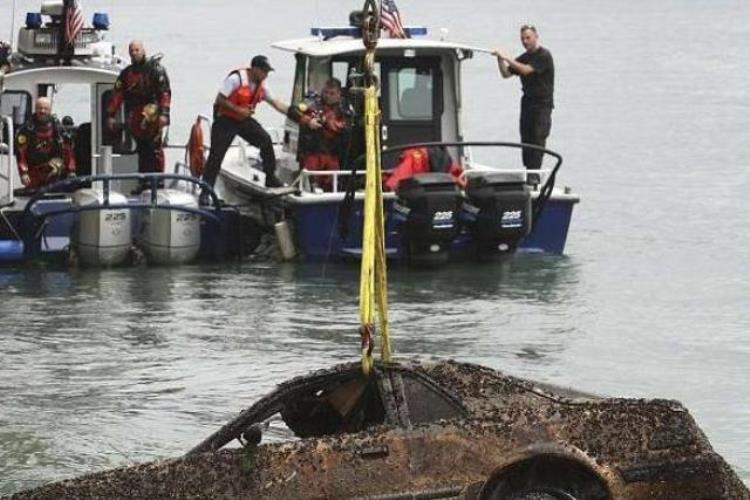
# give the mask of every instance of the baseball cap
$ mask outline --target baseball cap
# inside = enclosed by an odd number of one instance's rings
[[[263,55],[257,55],[251,59],[251,67],[256,67],[266,71],[272,71],[275,69],[271,66],[267,57]]]

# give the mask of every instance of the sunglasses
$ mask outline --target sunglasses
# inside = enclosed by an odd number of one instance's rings
[[[525,24],[520,27],[520,31],[523,32],[523,31],[530,30],[534,32],[535,33],[537,33],[537,29],[535,25],[529,24]]]

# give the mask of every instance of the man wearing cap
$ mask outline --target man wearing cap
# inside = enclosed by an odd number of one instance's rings
[[[275,175],[276,164],[272,141],[269,134],[253,116],[256,107],[261,101],[265,101],[282,114],[287,114],[290,106],[275,98],[263,84],[269,73],[274,70],[266,57],[258,54],[252,59],[250,67],[232,71],[225,79],[214,103],[214,119],[211,130],[211,147],[202,179],[213,187],[224,157],[234,138],[238,135],[250,144],[258,148],[266,176],[265,187],[278,187],[283,185]],[[201,197],[202,202],[208,201],[205,192]]]
[[[523,25],[520,29],[520,38],[526,52],[514,59],[509,58],[498,49],[493,52],[497,59],[498,67],[503,78],[508,78],[515,75],[520,77],[522,85],[523,95],[521,101],[520,126],[521,142],[544,147],[551,128],[551,115],[553,107],[554,77],[554,62],[550,52],[539,44],[539,39],[537,28],[532,25]],[[538,151],[524,148],[522,153],[524,166],[529,169],[537,169],[541,167],[543,154]]]

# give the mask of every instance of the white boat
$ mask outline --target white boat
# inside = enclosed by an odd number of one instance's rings
[[[529,172],[518,162],[486,164],[473,160],[477,149],[521,149],[518,143],[466,140],[462,124],[463,99],[461,77],[476,48],[464,44],[427,38],[425,28],[407,28],[412,37],[404,39],[380,39],[377,48],[375,69],[380,82],[381,136],[384,169],[393,168],[403,150],[421,147],[442,148],[463,168],[465,185],[457,194],[444,174],[416,175],[407,194],[386,192],[387,254],[413,262],[440,262],[453,259],[479,259],[520,251],[563,254],[573,208],[580,198],[570,189],[554,185],[563,157],[547,149],[543,169]],[[364,148],[358,142],[363,130],[357,126],[357,92],[364,48],[358,27],[312,28],[310,37],[277,42],[271,46],[295,56],[296,66],[291,101],[298,104],[333,76],[346,83],[344,95],[355,112],[347,158],[342,158],[343,168],[337,171],[309,171],[300,167],[298,146],[300,131],[298,124],[288,118],[276,147],[278,178],[297,189],[292,193],[266,188],[257,150],[239,141],[237,154],[228,154],[222,165],[217,189],[229,202],[260,202],[267,206],[269,198],[279,195],[280,203],[268,225],[282,221],[290,227],[297,252],[307,259],[318,259],[357,256],[360,252],[362,191],[355,191],[349,205],[344,204],[349,179],[362,173],[352,166]],[[333,176],[332,191],[322,191],[313,180],[320,175]],[[348,234],[338,231],[341,226],[349,226]]]
[[[118,76],[126,64],[106,37],[109,26],[109,17],[101,12],[94,15],[93,26],[84,28],[77,36],[72,54],[66,55],[61,52],[64,8],[62,0],[49,0],[42,3],[41,12],[28,13],[25,24],[19,31],[16,46],[0,79],[0,263],[14,263],[37,258],[69,259],[91,265],[117,265],[129,259],[130,249],[140,247],[152,263],[184,263],[199,257],[217,261],[244,252],[243,220],[236,210],[219,207],[216,195],[212,192],[215,203],[213,207],[199,207],[196,194],[201,185],[180,162],[174,164],[174,174],[139,174],[135,144],[124,125],[124,109],[116,118],[116,134],[105,134],[106,107]],[[20,180],[14,148],[16,132],[30,119],[36,99],[45,96],[52,100],[54,112],[74,115],[78,122],[67,126],[76,162],[76,176],[35,191],[24,188]],[[131,192],[140,182],[151,186],[144,196],[135,196]],[[185,147],[167,149],[182,158]],[[165,181],[170,187],[161,189]]]

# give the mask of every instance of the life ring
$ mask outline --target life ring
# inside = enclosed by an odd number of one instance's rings
[[[186,148],[185,161],[189,168],[192,175],[199,179],[203,174],[205,162],[205,149],[203,137],[203,130],[201,124],[201,117],[198,117],[191,128],[189,139]]]

